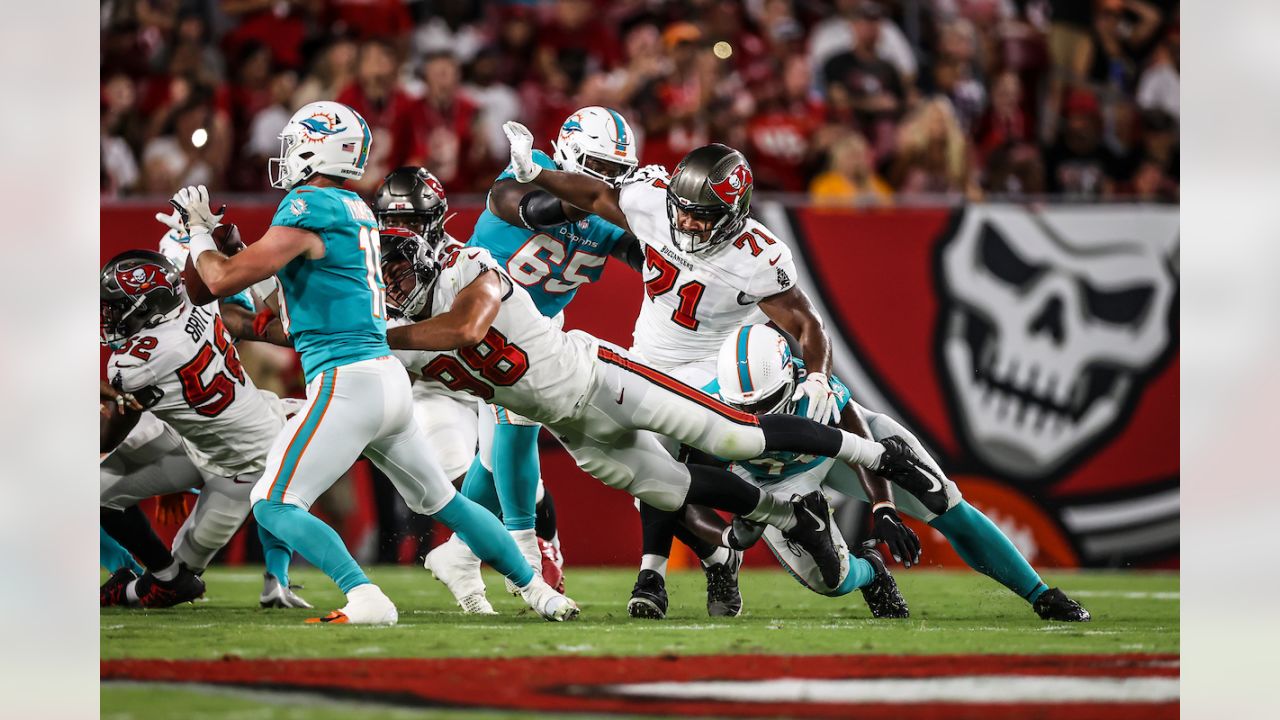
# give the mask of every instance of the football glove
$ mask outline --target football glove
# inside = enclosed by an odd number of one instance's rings
[[[528,183],[535,179],[543,168],[533,161],[533,137],[529,130],[519,122],[509,121],[503,124],[503,129],[510,143],[511,164],[510,169],[516,180],[521,183]]]
[[[837,399],[825,374],[814,372],[807,374],[803,383],[798,386],[791,399],[796,402],[805,397],[809,399],[805,416],[809,419],[825,425],[835,420],[838,416]]]
[[[917,534],[904,524],[894,508],[886,505],[875,508],[873,514],[871,536],[885,543],[894,558],[908,568],[919,563],[921,552],[921,545]]]
[[[199,232],[211,232],[219,223],[226,209],[225,204],[216,213],[210,210],[208,190],[204,185],[186,187],[180,190],[171,198],[170,202],[181,219],[189,235]]]
[[[184,226],[181,214],[176,207],[168,214],[157,212],[155,215],[155,219],[163,224],[182,238],[186,238],[187,232]]]

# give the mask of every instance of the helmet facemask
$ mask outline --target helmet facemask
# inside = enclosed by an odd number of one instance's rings
[[[692,253],[708,250],[725,242],[742,227],[745,221],[745,214],[739,216],[730,208],[724,205],[700,205],[692,203],[676,195],[668,187],[667,196],[667,211],[673,244],[682,251]],[[679,229],[677,212],[682,212],[700,220],[707,220],[713,223],[709,231],[691,232]]]
[[[426,309],[435,283],[439,276],[440,264],[437,257],[438,249],[432,247],[419,235],[400,229],[390,229],[382,234],[382,270],[388,304],[408,318],[416,318]]]

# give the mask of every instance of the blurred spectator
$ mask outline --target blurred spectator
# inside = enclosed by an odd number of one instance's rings
[[[461,91],[461,74],[457,60],[449,53],[444,52],[426,57],[422,72],[426,85],[425,96],[415,106],[413,126],[415,144],[422,156],[422,160],[447,188],[456,192],[479,190],[481,178],[486,186],[491,178],[479,176],[480,168],[488,166],[490,158],[486,138],[482,130],[479,106]]]
[[[1092,24],[1091,42],[1077,49],[1083,56],[1077,59],[1077,68],[1086,68],[1086,78],[1093,83],[1107,88],[1115,94],[1131,92],[1136,84],[1139,56],[1158,28],[1161,20],[1159,12],[1151,5],[1141,0],[1095,0],[1095,11]]]
[[[969,131],[977,121],[987,104],[987,93],[979,60],[977,32],[973,23],[964,18],[957,18],[942,25],[937,56],[931,68],[931,75],[925,85],[930,93],[946,96],[950,101],[963,131]]]
[[[295,109],[311,102],[335,98],[354,81],[356,68],[357,52],[357,45],[349,39],[339,37],[334,39],[319,50],[317,59],[311,66],[310,72],[301,83],[294,96],[292,102]]]
[[[819,133],[825,122],[825,105],[812,89],[808,64],[805,58],[796,55],[788,60],[781,74],[781,81],[776,77],[766,77],[756,93],[758,103],[747,125],[748,155],[751,161],[756,186],[762,189],[801,192],[805,189],[809,166],[820,156]]]
[[[1139,81],[1137,91],[1137,101],[1144,109],[1164,111],[1176,119],[1179,115],[1180,101],[1180,90],[1177,45],[1167,41],[1158,45],[1153,52],[1151,60]]]
[[[975,129],[976,146],[981,157],[985,159],[992,151],[1011,143],[1033,142],[1031,122],[1023,108],[1023,98],[1021,81],[1017,75],[1011,72],[1005,72],[997,77],[992,88],[991,105],[978,123]]]
[[[868,0],[835,0],[835,15],[818,23],[811,32],[808,45],[808,57],[819,87],[826,83],[825,69],[827,62],[836,56],[853,50],[859,41],[854,22],[860,8],[875,7],[867,11],[881,18],[875,49],[876,56],[894,66],[900,75],[909,82],[917,76],[918,64],[910,43],[898,25],[891,20],[883,17],[883,10],[879,5]]]
[[[814,179],[809,188],[810,197],[815,204],[827,206],[864,206],[887,205],[892,203],[893,192],[889,185],[874,171],[869,150],[865,139],[854,131],[844,135],[833,144],[827,156],[828,169]]]
[[[217,188],[228,158],[230,147],[230,124],[225,115],[215,109],[206,90],[198,88],[168,114],[168,119],[157,136],[148,141],[142,153],[143,172],[146,192],[157,195],[171,194],[174,188],[189,185],[204,184]]]
[[[496,48],[490,47],[479,51],[468,67],[463,91],[479,108],[478,131],[494,163],[505,165],[509,157],[509,145],[501,125],[507,121],[521,119],[522,115],[519,96],[513,89],[499,81],[501,57]]]
[[[224,0],[220,5],[223,12],[236,18],[237,24],[223,40],[223,50],[229,56],[237,56],[243,44],[255,41],[271,48],[273,62],[293,68],[300,68],[302,64],[302,48],[306,39],[308,22],[313,22],[317,10],[324,4],[315,0]]]
[[[432,1],[413,3],[422,8],[421,16],[412,36],[413,55],[410,62],[417,67],[426,56],[443,51],[451,51],[462,63],[470,63],[483,46],[485,37],[478,26],[483,19],[483,4],[478,0],[430,0]]]
[[[1042,195],[1046,192],[1044,162],[1037,146],[1024,142],[1009,142],[993,149],[988,155],[983,180],[983,190],[987,193],[1006,199],[1034,198]]]
[[[372,142],[364,176],[351,185],[362,193],[372,192],[387,173],[399,166],[419,163],[421,159],[415,136],[416,104],[397,84],[397,65],[391,47],[381,40],[370,40],[361,44],[356,64],[356,78],[336,98],[338,102],[348,105],[363,116],[372,133]]]
[[[268,86],[269,103],[252,118],[248,133],[248,139],[245,151],[248,160],[243,163],[251,174],[259,179],[256,184],[259,189],[267,186],[267,159],[279,156],[281,149],[280,133],[295,110],[292,99],[297,87],[296,72],[284,67],[272,74]]]
[[[898,69],[878,55],[883,11],[875,3],[862,3],[855,8],[852,25],[855,42],[853,49],[836,55],[826,62],[823,70],[829,102],[838,110],[846,110],[870,141],[877,159],[884,157],[892,147],[895,122],[906,103],[906,89]]]
[[[1049,191],[1083,199],[1094,199],[1108,197],[1114,193],[1116,181],[1124,175],[1122,159],[1105,146],[1102,140],[1102,123],[1100,106],[1096,95],[1091,91],[1077,88],[1068,93],[1064,102],[1064,120],[1056,144],[1048,151],[1046,159]]]
[[[613,68],[621,58],[620,44],[612,28],[596,10],[590,0],[555,0],[553,17],[538,33],[538,63],[547,72],[545,65],[565,56],[567,51],[585,59],[588,64],[584,72]]]
[[[971,172],[970,145],[959,125],[949,101],[938,96],[922,103],[904,122],[899,130],[890,178],[900,195],[959,195],[975,198],[979,193]]]

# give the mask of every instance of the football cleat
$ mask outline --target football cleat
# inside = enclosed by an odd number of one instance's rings
[[[538,538],[538,543],[541,554],[541,575],[556,591],[563,594],[565,590],[563,566],[563,557],[559,549],[558,544]]]
[[[174,579],[162,582],[149,572],[140,577],[135,588],[139,605],[148,608],[166,608],[185,602],[191,602],[202,596],[205,591],[205,582],[183,565]]]
[[[743,602],[738,583],[738,574],[743,558],[742,551],[730,550],[730,559],[726,562],[703,567],[707,582],[707,610],[710,617],[736,617],[742,612]]]
[[[665,618],[668,605],[668,599],[663,576],[652,570],[644,569],[639,572],[630,600],[627,605],[628,614],[631,618],[660,620]]]
[[[768,525],[747,520],[739,516],[734,516],[731,522],[730,531],[727,538],[727,543],[730,548],[736,550],[746,550],[753,546],[763,534]]]
[[[825,585],[833,588],[839,586],[843,559],[832,537],[830,505],[821,491],[816,490],[803,496],[793,496],[792,503],[796,524],[791,530],[784,532],[784,536],[813,557]]]
[[[534,574],[529,584],[520,590],[521,597],[525,600],[526,604],[546,620],[556,622],[575,620],[580,615],[580,610],[577,604],[571,599],[556,591],[539,576]]]
[[[263,590],[260,596],[260,606],[264,608],[312,608],[312,605],[293,592],[293,588],[302,586],[283,585],[275,576],[268,572],[264,572],[264,583]]]
[[[871,582],[859,589],[874,618],[888,618],[901,619],[909,617],[909,608],[886,564],[882,556],[876,549],[873,541],[864,545],[853,554],[870,563],[875,571],[875,575]]]
[[[424,564],[425,568],[431,572],[434,577],[446,585],[464,612],[479,614],[496,614],[486,597],[484,584],[480,571],[480,560],[456,535],[427,554]]]
[[[394,604],[381,590],[376,584],[369,583],[355,587],[347,593],[348,603],[339,610],[331,612],[324,617],[307,619],[306,623],[394,625],[398,620],[398,612]]]
[[[935,471],[922,461],[901,436],[890,436],[879,440],[880,444],[885,448],[875,472],[913,495],[931,512],[940,515],[946,512],[949,507],[945,484]]]
[[[115,572],[100,588],[100,607],[128,605],[127,592],[127,585],[139,577],[132,569],[125,567]]]
[[[1033,608],[1040,618],[1045,620],[1067,622],[1088,622],[1092,619],[1090,613],[1078,603],[1072,600],[1058,588],[1050,588],[1039,596],[1033,605]]]

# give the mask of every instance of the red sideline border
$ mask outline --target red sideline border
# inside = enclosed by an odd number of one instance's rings
[[[1018,718],[1124,720],[1178,717],[1178,703],[952,703],[864,704],[784,702],[745,702],[625,697],[610,694],[606,685],[667,681],[721,680],[899,678],[989,675],[1100,677],[1114,678],[1179,677],[1178,655],[1123,654],[1119,655],[1060,655],[796,656],[740,655],[627,657],[549,657],[486,659],[389,659],[247,660],[229,656],[220,661],[114,660],[101,662],[101,680],[218,684],[260,690],[300,691],[399,706],[586,713],[641,713],[663,715],[762,717],[788,716],[908,720],[929,718],[1003,720]]]

